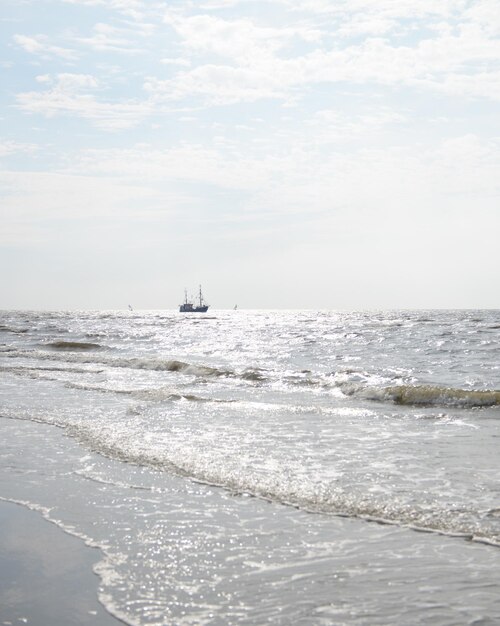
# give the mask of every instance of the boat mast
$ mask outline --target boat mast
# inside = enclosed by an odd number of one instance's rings
[[[201,288],[201,284],[199,287],[199,306],[202,307],[203,305],[202,293]]]

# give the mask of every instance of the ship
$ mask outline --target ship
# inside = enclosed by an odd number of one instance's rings
[[[185,290],[185,298],[184,303],[180,305],[179,310],[181,312],[204,313],[208,311],[209,305],[205,302],[202,293],[201,284],[199,288],[198,301],[197,305],[188,301],[187,290]]]

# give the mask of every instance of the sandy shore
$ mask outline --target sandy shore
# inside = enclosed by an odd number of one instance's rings
[[[0,626],[28,624],[35,626],[117,626],[121,623],[106,612],[97,599],[98,578],[93,572],[92,567],[100,558],[99,552],[88,547],[80,540],[67,534],[46,520],[38,513],[12,503],[0,501]]]

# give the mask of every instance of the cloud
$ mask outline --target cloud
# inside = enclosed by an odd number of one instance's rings
[[[199,3],[199,8],[203,10],[211,10],[226,9],[233,8],[239,5],[243,5],[243,4],[252,2],[255,0],[206,0]],[[272,3],[274,0],[268,0]]]
[[[75,51],[57,46],[51,45],[47,36],[40,34],[33,37],[17,34],[13,38],[16,44],[23,48],[26,52],[47,58],[55,56],[68,60],[76,60],[78,56]]]
[[[341,82],[359,84],[408,86],[467,96],[498,99],[498,89],[495,74],[500,51],[500,41],[491,34],[484,23],[491,10],[490,4],[484,7],[484,14],[459,13],[457,2],[432,3],[355,0],[349,3],[299,2],[295,8],[334,13],[335,19],[329,30],[311,25],[311,21],[280,27],[263,26],[247,18],[229,19],[207,15],[184,15],[178,11],[169,10],[163,20],[173,28],[186,55],[184,64],[190,63],[190,70],[180,70],[169,80],[151,77],[145,87],[160,99],[173,100],[200,98],[210,105],[231,104],[269,98],[278,98],[291,102],[315,85]],[[361,41],[347,45],[343,37],[361,35]],[[402,45],[399,37],[403,32],[412,33],[411,40]],[[426,22],[425,28],[417,21],[431,15],[437,19]]]
[[[336,31],[336,35],[342,38],[356,37],[362,35],[379,36],[387,34],[394,30],[398,24],[397,20],[393,18],[388,18],[381,16],[372,16],[361,13],[340,24]]]
[[[188,59],[180,57],[175,57],[177,58],[163,58],[161,59],[161,63],[167,65],[176,65],[181,66],[188,67],[192,64],[191,63]]]
[[[499,192],[500,146],[497,141],[486,141],[472,134],[427,144],[391,145],[370,144],[382,125],[391,125],[398,117],[389,111],[381,110],[378,115],[356,117],[334,116],[329,112],[318,114],[309,124],[285,136],[269,138],[262,144],[239,143],[235,140],[215,143],[210,147],[184,142],[166,149],[137,145],[130,149],[86,150],[72,160],[67,174],[110,177],[152,187],[175,185],[196,190],[201,185],[209,185],[213,190],[242,192],[240,198],[249,212],[283,215],[297,212],[304,217],[316,211],[335,211],[342,207],[354,207],[358,210],[372,210],[393,213],[408,207],[419,212],[436,211],[436,203],[453,201],[466,207],[471,197],[494,199]],[[339,145],[339,131],[350,137],[352,144]],[[204,191],[192,195],[192,202],[202,201]],[[333,130],[318,122],[326,117],[334,126]],[[364,141],[352,141],[352,135],[363,136]]]
[[[471,22],[479,25],[490,36],[500,36],[500,14],[497,0],[476,0],[476,2],[470,4],[464,12],[464,18],[468,19]]]
[[[4,141],[0,140],[0,157],[4,157],[9,156],[15,154],[33,154],[40,148],[34,144],[23,143],[14,141]]]
[[[448,18],[463,11],[467,5],[467,0],[441,0],[437,2],[433,0],[393,0],[338,0],[334,2],[327,0],[280,0],[289,6],[291,10],[323,15],[338,16],[347,19],[351,16],[361,15],[370,16],[376,15],[388,19],[419,19],[436,17],[443,18]]]
[[[178,37],[171,49],[185,54],[162,57],[155,61],[168,66],[172,77],[149,76],[142,85],[148,94],[147,100],[123,99],[104,102],[93,93],[97,86],[88,84],[78,91],[60,77],[58,83],[45,91],[31,91],[17,94],[18,107],[27,112],[53,116],[62,114],[83,117],[99,128],[110,130],[132,128],[173,101],[181,101],[188,106],[216,106],[255,102],[267,99],[279,99],[285,104],[294,104],[316,87],[326,84],[345,84],[407,87],[466,97],[498,100],[500,87],[496,64],[500,54],[500,41],[492,36],[487,26],[493,5],[485,0],[473,10],[458,13],[459,5],[453,1],[441,2],[437,7],[431,2],[353,0],[336,3],[306,0],[287,6],[295,11],[308,11],[310,16],[327,12],[334,17],[329,31],[312,19],[289,20],[286,26],[270,26],[245,17],[229,19],[207,14],[185,14],[192,5],[164,12],[163,21]],[[137,36],[151,35],[152,29],[123,28],[100,22],[94,26],[92,37],[72,39],[102,54],[116,52],[127,54],[147,49],[134,43]],[[404,45],[390,39],[394,24],[401,24],[401,20],[417,20],[430,15],[437,19],[427,23],[427,31]],[[42,35],[32,38],[16,35],[18,44],[37,54],[65,50],[51,45]],[[116,10],[144,9],[145,4],[132,1],[111,3]],[[343,36],[361,35],[361,41],[346,46]],[[100,0],[80,0],[81,4],[98,5]],[[279,3],[286,8],[286,0]]]
[[[91,6],[103,6],[109,9],[117,11],[134,18],[141,18],[146,5],[143,0],[61,0],[68,4]]]
[[[452,73],[439,80],[427,79],[419,79],[415,82],[419,85],[448,95],[479,99],[489,99],[495,101],[500,101],[500,71],[494,71],[492,72],[481,72],[472,75]]]
[[[174,79],[163,81],[151,78],[145,83],[144,88],[152,94],[159,102],[164,101],[188,99],[195,97],[203,97],[207,105],[224,105],[242,102],[253,102],[266,98],[278,98],[287,99],[290,86],[284,78],[265,71],[261,68],[237,68],[221,65],[205,65],[188,72],[178,73]]]
[[[127,12],[133,10],[141,10],[145,5],[144,0],[61,0],[68,4],[76,4],[92,6],[106,6],[116,10]]]
[[[151,113],[151,106],[146,102],[123,102],[115,103],[98,101],[91,92],[97,89],[99,84],[95,77],[84,74],[59,74],[53,79],[48,75],[40,75],[37,80],[42,83],[54,83],[48,90],[40,92],[25,92],[17,95],[17,105],[21,110],[31,113],[36,113],[51,117],[58,115],[71,115],[81,117],[88,120],[101,129],[110,131],[130,128],[139,124],[147,116]]]
[[[144,207],[143,211],[147,213],[147,207],[160,204],[153,191],[146,186],[130,183],[125,180],[116,181],[98,176],[73,175],[56,172],[46,172],[26,171],[20,172],[0,171],[0,183],[4,191],[1,210],[2,228],[2,241],[7,244],[25,245],[23,237],[28,236],[32,239],[44,237],[52,230],[55,238],[59,227],[63,222],[73,222],[95,224],[109,219],[134,222],[143,218],[143,213],[138,207]],[[167,213],[163,202],[163,214]]]
[[[1,118],[6,130],[0,143],[2,196],[2,242],[15,242],[22,258],[39,258],[40,276],[52,276],[62,256],[83,266],[111,259],[120,267],[139,262],[122,250],[124,240],[145,250],[148,267],[170,267],[175,281],[187,237],[191,242],[187,273],[202,266],[220,281],[219,269],[240,275],[242,254],[247,256],[249,282],[254,282],[255,268],[271,268],[269,285],[290,266],[315,297],[303,299],[310,306],[321,288],[317,267],[341,267],[345,289],[361,293],[359,305],[385,304],[375,293],[382,280],[391,303],[401,304],[399,286],[409,277],[408,292],[416,279],[443,289],[437,278],[442,254],[459,286],[468,254],[478,275],[498,265],[497,247],[500,147],[495,137],[495,104],[500,98],[500,17],[497,0],[172,0],[56,0],[47,3],[28,0],[29,15],[13,6],[16,21],[5,21],[4,55],[6,102]],[[289,302],[296,303],[296,284],[290,279]],[[58,4],[62,9],[53,20],[45,9]],[[94,262],[96,240],[104,254]],[[478,305],[470,293],[467,304]]]
[[[261,62],[257,58],[245,65],[206,64],[176,74],[174,78],[163,81],[151,77],[145,84],[145,89],[160,99],[177,100],[202,97],[207,104],[217,105],[241,102],[252,102],[267,98],[278,98],[288,101],[305,92],[310,86],[323,83],[343,83],[409,86],[429,89],[455,95],[482,97],[499,100],[498,72],[473,71],[472,63],[484,64],[500,53],[500,43],[486,42],[465,37],[452,37],[431,42],[425,41],[415,48],[405,46],[395,47],[380,39],[371,39],[360,45],[338,50],[316,51],[298,58],[291,59],[269,58]]]
[[[143,184],[154,184],[187,183],[206,184],[224,189],[246,190],[266,185],[273,170],[269,168],[269,163],[236,153],[237,146],[209,147],[184,142],[167,149],[160,149],[147,145],[138,145],[128,149],[88,150],[81,153],[78,158],[72,159],[72,164],[68,171],[73,174],[100,175],[132,181]]]
[[[332,109],[322,109],[316,112],[311,119],[305,122],[312,139],[319,145],[343,142],[349,145],[362,143],[367,145],[382,137],[386,141],[404,126],[406,128],[410,120],[408,112],[394,110],[385,106],[371,105],[370,109],[356,113],[352,112],[348,113]]]
[[[57,75],[56,82],[56,89],[61,91],[74,92],[86,89],[96,89],[99,84],[96,78],[90,75],[84,74],[62,73]],[[52,81],[50,75],[43,75],[36,78],[41,82],[45,83]]]
[[[143,49],[132,44],[134,38],[138,33],[137,29],[130,29],[118,28],[105,23],[98,23],[93,28],[93,35],[90,37],[76,37],[75,41],[100,52],[118,52],[126,54],[139,54],[143,52]]]
[[[164,17],[164,22],[172,27],[180,38],[183,46],[192,51],[207,54],[212,54],[232,59],[237,63],[249,65],[260,59],[267,58],[288,45],[296,37],[308,42],[320,40],[321,34],[319,30],[308,27],[273,27],[256,25],[250,18],[226,20],[208,15],[182,16],[175,12],[167,12]]]

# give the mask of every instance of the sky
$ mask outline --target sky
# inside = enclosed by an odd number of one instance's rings
[[[495,0],[0,0],[0,309],[127,309],[172,309],[201,284],[212,308],[331,309],[500,308],[500,112],[500,11]]]

